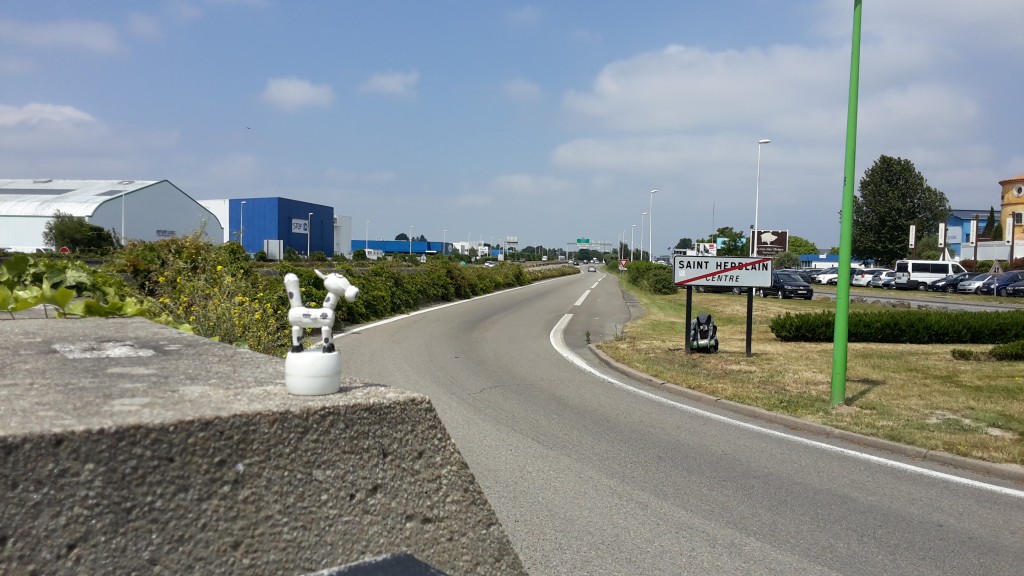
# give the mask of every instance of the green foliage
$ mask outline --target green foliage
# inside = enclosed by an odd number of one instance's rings
[[[675,249],[684,249],[688,250],[694,248],[694,241],[690,238],[681,238],[675,246]]]
[[[268,254],[263,250],[258,250],[253,256],[253,260],[257,262],[269,262],[270,260]]]
[[[644,261],[635,261],[629,263],[627,267],[627,282],[643,290],[656,294],[675,294],[679,288],[674,283],[673,273],[671,267]]]
[[[368,260],[365,249],[358,249],[353,252],[353,260],[359,262],[364,262]]]
[[[309,261],[321,263],[329,261],[328,260],[326,253],[318,250],[319,251],[314,251],[310,254]]]
[[[979,240],[984,239],[991,239],[993,232],[993,228],[996,223],[996,219],[993,205],[990,207],[990,211],[983,227],[979,234]]]
[[[964,361],[979,361],[988,359],[986,354],[977,352],[970,350],[958,348],[951,349],[951,354],[954,359]]]
[[[994,225],[991,233],[989,238],[993,241],[1000,241],[1004,239],[1004,231],[1002,225],[1002,223],[997,221]]]
[[[788,241],[788,251],[799,256],[799,255],[810,254],[818,254],[819,251],[816,245],[812,242],[799,236],[794,235],[790,235]]]
[[[299,262],[303,260],[301,256],[295,249],[290,247],[286,247],[285,252],[282,259],[287,262]]]
[[[105,275],[89,268],[82,262],[63,259],[33,258],[26,255],[16,255],[0,266],[0,311],[13,313],[40,305],[50,305],[56,307],[60,318],[67,315],[84,316],[133,316],[146,313],[142,299],[127,298],[117,295],[125,287],[119,278]]]
[[[848,324],[848,341],[855,342],[897,343],[912,344],[999,344],[1024,339],[1024,310],[1001,312],[971,312],[936,310],[901,309],[897,310],[850,312]],[[816,313],[784,314],[772,319],[768,327],[778,339],[785,341],[826,342],[833,340],[835,315],[831,310]]]
[[[42,236],[44,242],[55,249],[67,247],[74,252],[83,252],[105,253],[117,248],[120,244],[117,238],[109,231],[87,222],[85,218],[57,211],[49,221],[45,224]]]
[[[800,263],[799,256],[795,253],[786,251],[779,253],[773,256],[773,268],[778,269],[794,268],[799,267]]]
[[[1024,340],[1018,340],[994,346],[988,353],[993,359],[1001,361],[1024,361]]]
[[[881,263],[893,263],[907,254],[907,235],[911,224],[915,225],[919,234],[925,235],[938,229],[938,223],[944,222],[950,211],[948,200],[942,192],[928,185],[923,175],[918,172],[910,160],[882,155],[866,172],[859,185],[858,195],[854,199],[852,255],[857,259],[872,259]]]
[[[749,250],[746,234],[742,231],[737,231],[730,227],[721,227],[708,239],[699,241],[706,242],[714,242],[718,239],[724,238],[725,240],[716,253],[720,256],[749,256]]]

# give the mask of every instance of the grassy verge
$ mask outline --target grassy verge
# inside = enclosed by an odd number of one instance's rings
[[[846,406],[834,411],[829,404],[832,364],[832,344],[786,343],[776,340],[768,328],[769,319],[781,313],[834,309],[834,302],[766,299],[755,299],[751,358],[745,355],[746,295],[716,294],[693,294],[694,313],[711,312],[718,327],[721,346],[719,354],[684,354],[685,290],[675,295],[659,296],[631,290],[644,306],[645,315],[627,327],[621,338],[600,344],[600,349],[616,360],[665,381],[720,397],[867,435],[994,462],[1024,465],[1024,362],[972,362],[953,360],[950,351],[953,347],[981,351],[991,348],[987,345],[928,345],[850,344],[848,349]],[[850,309],[879,309],[879,305],[853,302]]]

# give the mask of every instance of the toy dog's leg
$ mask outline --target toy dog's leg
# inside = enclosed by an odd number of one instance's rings
[[[301,341],[302,333],[303,329],[298,326],[292,326],[292,345],[291,352],[303,352],[303,346],[301,345]]]
[[[321,327],[323,343],[323,353],[330,353],[335,351],[335,346],[333,343],[333,339],[332,328],[328,326]]]

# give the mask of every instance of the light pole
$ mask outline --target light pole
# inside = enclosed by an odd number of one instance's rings
[[[311,231],[312,233],[311,224],[311,220],[313,213],[309,212],[307,220],[307,261],[311,260]]]
[[[635,251],[635,243],[634,236],[636,225],[632,223],[631,228],[631,237],[629,261],[631,262],[633,259],[633,255]]]
[[[247,203],[244,199],[240,203],[240,231],[239,235],[240,243],[244,250],[244,207]]]
[[[121,243],[123,248],[126,242],[125,225],[125,197],[126,189],[122,189],[121,194]]]
[[[371,222],[371,220],[367,220],[365,226],[365,238],[364,252],[368,252],[368,226]]]
[[[641,219],[640,244],[641,243],[639,254],[639,259],[642,260],[643,258],[643,239],[644,227],[647,215],[647,212],[642,212]]]
[[[409,231],[409,255],[413,254],[412,253],[412,234],[414,226],[410,224]]]
[[[648,221],[649,239],[649,261],[653,263],[653,195],[658,192],[657,188],[650,191],[650,201]]]
[[[446,249],[446,234],[447,230],[445,229],[444,228],[443,233],[442,252],[443,256],[447,256]]]
[[[758,226],[759,196],[759,180],[760,168],[761,146],[770,143],[771,139],[760,139],[758,143],[757,172],[755,191],[755,208],[754,229],[751,238],[751,245],[750,256],[756,256],[756,237],[759,231]]]

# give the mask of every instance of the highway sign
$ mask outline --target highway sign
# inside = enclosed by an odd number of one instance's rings
[[[684,256],[678,255],[673,258],[674,283],[681,286],[723,286],[746,287],[762,287],[771,286],[772,258],[721,257],[701,256]]]

